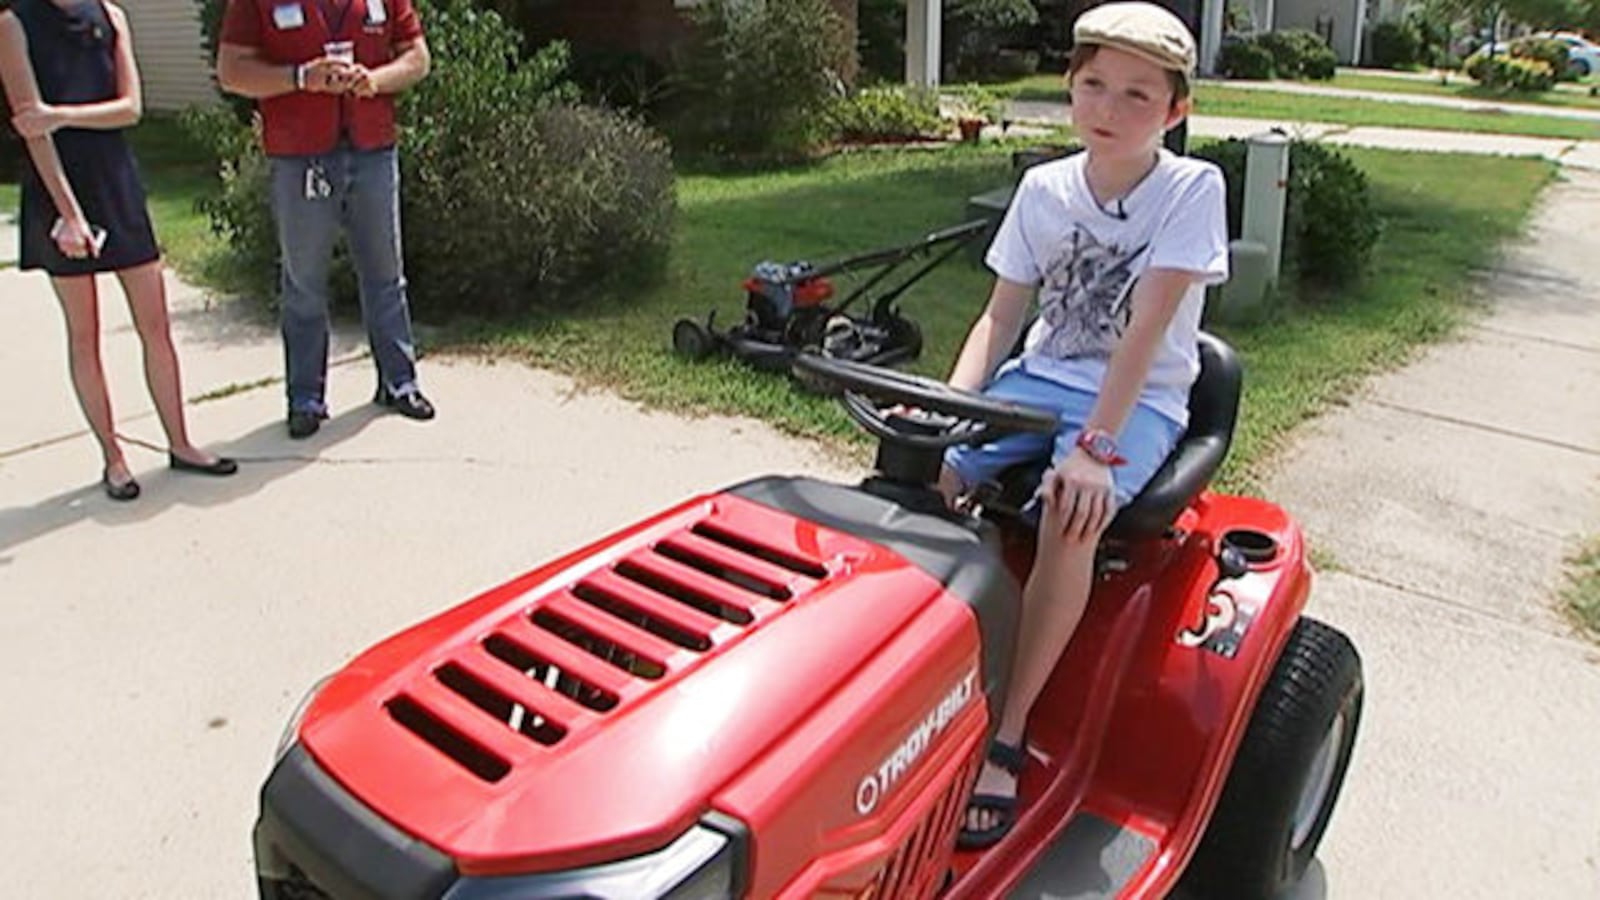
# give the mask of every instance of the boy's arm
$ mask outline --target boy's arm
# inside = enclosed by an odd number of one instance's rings
[[[1188,287],[1202,275],[1193,271],[1169,269],[1149,269],[1136,280],[1130,300],[1132,312],[1131,321],[1112,352],[1096,403],[1085,425],[1085,431],[1100,430],[1115,436],[1120,432],[1141,392],[1155,355]],[[1047,473],[1041,488],[1046,503],[1059,518],[1063,533],[1074,540],[1088,540],[1108,526],[1114,510],[1112,503],[1113,479],[1110,467],[1093,459],[1082,448],[1075,448],[1059,465]]]
[[[64,244],[63,252],[86,253],[93,250],[85,217],[63,169],[53,141],[48,135],[25,138],[25,146],[32,162],[59,215],[67,224],[67,234],[57,241]],[[20,22],[13,13],[0,13],[0,79],[12,110],[31,110],[40,104],[40,96],[28,54],[27,38]]]
[[[1010,352],[1021,333],[1035,290],[1033,286],[997,277],[987,305],[969,333],[949,379],[951,386],[976,392],[985,385],[994,371]]]

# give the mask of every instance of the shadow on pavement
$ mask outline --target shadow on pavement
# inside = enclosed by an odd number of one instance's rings
[[[240,471],[231,477],[219,478],[175,472],[163,465],[151,469],[137,464],[147,457],[148,448],[128,442],[129,458],[143,491],[136,501],[121,504],[105,497],[97,481],[28,506],[0,509],[0,568],[10,564],[11,556],[6,552],[45,535],[88,519],[112,527],[152,520],[175,506],[208,507],[230,503],[259,492],[265,486],[318,461],[323,453],[354,437],[386,412],[372,405],[362,405],[327,420],[316,435],[303,441],[292,441],[286,436],[282,420],[275,420],[229,442],[206,444],[209,450],[239,460]]]

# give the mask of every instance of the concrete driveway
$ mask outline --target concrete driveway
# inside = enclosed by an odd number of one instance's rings
[[[0,331],[11,337],[0,370],[9,398],[0,445],[0,702],[8,740],[0,770],[0,875],[6,897],[241,898],[252,895],[249,836],[258,790],[286,715],[311,682],[380,637],[690,493],[768,471],[850,475],[815,449],[746,420],[660,416],[523,366],[426,360],[422,376],[442,415],[427,426],[380,414],[369,404],[371,369],[346,335],[332,377],[333,419],[313,441],[292,443],[282,434],[280,387],[247,387],[281,371],[276,334],[177,287],[177,328],[191,396],[214,395],[190,409],[196,439],[246,460],[240,476],[223,482],[167,473],[157,452],[130,450],[146,495],[133,505],[111,505],[94,485],[100,467],[68,388],[59,314],[42,278],[0,270]],[[1476,327],[1307,429],[1269,485],[1337,565],[1321,577],[1310,611],[1352,633],[1367,660],[1368,698],[1363,734],[1342,804],[1302,897],[1600,897],[1600,650],[1573,637],[1550,606],[1562,556],[1580,535],[1600,533],[1600,309],[1600,176],[1577,173],[1552,190],[1531,243],[1510,256],[1489,285],[1498,307]],[[123,304],[114,290],[104,308],[108,366],[123,432],[160,447]]]

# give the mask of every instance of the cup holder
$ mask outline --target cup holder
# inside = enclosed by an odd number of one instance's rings
[[[1221,546],[1224,550],[1231,549],[1238,553],[1251,567],[1260,567],[1274,560],[1278,553],[1278,543],[1273,537],[1263,532],[1250,529],[1235,529],[1224,533],[1221,539]]]

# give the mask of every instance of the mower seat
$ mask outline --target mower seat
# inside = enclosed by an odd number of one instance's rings
[[[1235,351],[1222,340],[1206,332],[1199,333],[1200,372],[1188,399],[1188,428],[1146,486],[1115,516],[1105,536],[1122,539],[1143,539],[1163,535],[1179,515],[1210,482],[1226,456],[1234,432],[1243,376]],[[992,511],[1015,514],[1033,496],[1048,465],[1047,459],[1012,467],[1000,475],[1000,498],[988,505]]]

